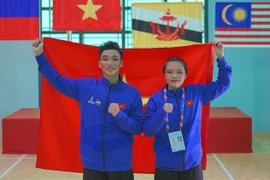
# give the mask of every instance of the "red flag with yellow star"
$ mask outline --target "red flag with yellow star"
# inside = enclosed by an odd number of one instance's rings
[[[121,13],[120,0],[53,0],[53,30],[80,30],[103,31],[121,31]]]
[[[80,125],[80,113],[79,104],[74,100],[62,94],[55,89],[42,76],[41,113],[39,139],[37,159],[37,167],[45,169],[78,172],[82,172],[82,163],[79,149]],[[189,69],[189,74],[185,81],[185,85],[192,84],[205,84],[212,81],[213,67],[213,46],[210,44],[202,44],[198,45],[194,45],[171,48],[141,49],[123,49],[123,58],[124,66],[120,72],[126,82],[139,90],[145,104],[148,98],[154,93],[162,88],[166,82],[162,72],[162,68],[166,60],[172,56],[180,56],[185,60]],[[103,75],[98,66],[99,56],[97,47],[74,43],[50,38],[45,38],[44,52],[49,61],[56,71],[64,77],[75,78],[82,78],[86,77],[99,78]],[[155,159],[153,147],[153,138],[148,138],[142,134],[134,137],[133,156],[133,172],[138,173],[154,173],[154,165]],[[204,170],[206,166],[206,137],[208,126],[210,104],[203,106],[201,136],[202,136],[203,158],[202,162]],[[125,104],[119,104],[121,109],[125,109]],[[187,101],[187,105],[192,105],[193,101]]]

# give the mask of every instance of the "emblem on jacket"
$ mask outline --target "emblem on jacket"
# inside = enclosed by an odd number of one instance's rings
[[[118,103],[119,107],[121,110],[125,110],[126,108],[126,104],[120,103]]]
[[[99,106],[101,103],[101,102],[98,98],[95,102],[95,104]]]
[[[188,100],[185,102],[186,106],[192,106],[193,105],[193,101],[192,100]]]
[[[98,106],[102,103],[101,102],[99,99],[94,100],[94,99],[93,95],[90,99],[91,100],[88,100],[89,105],[90,104],[93,104],[94,106],[94,104]]]

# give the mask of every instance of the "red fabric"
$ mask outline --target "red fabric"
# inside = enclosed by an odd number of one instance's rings
[[[79,148],[80,119],[78,103],[56,91],[43,77],[42,79],[41,116],[41,121],[38,152],[37,159],[37,167],[47,169],[80,172],[82,171],[82,165],[80,157]],[[124,49],[123,61],[124,65],[120,73],[126,77],[127,83],[139,89],[142,97],[148,97],[163,87],[165,82],[162,72],[163,65],[167,58],[178,55],[185,59],[189,68],[189,73],[187,78],[185,84],[197,83],[204,84],[212,81],[213,65],[213,47],[210,43],[203,45],[193,45],[174,48],[140,49]],[[45,47],[44,51],[50,62],[62,76],[75,78],[84,77],[91,77],[98,78],[102,76],[102,73],[98,66],[98,47],[83,45],[49,38],[45,38]],[[133,152],[133,168],[134,172],[149,173],[154,173],[154,164],[153,139],[143,135],[135,136],[135,140]],[[206,104],[203,108],[202,132],[203,150],[203,167],[206,168],[206,136],[209,119],[209,114],[210,104]]]
[[[210,153],[252,153],[252,118],[241,111],[235,107],[216,107],[211,109],[210,117],[211,121],[209,127],[207,145],[208,147],[207,152]],[[229,133],[227,132],[230,128]]]
[[[3,145],[3,153],[12,154],[37,154],[38,138],[40,122],[40,110],[36,108],[24,108],[19,110],[4,118],[3,119],[2,121],[3,137],[2,141]]]
[[[121,31],[121,13],[120,0],[92,0],[94,5],[102,5],[102,7],[96,11],[97,20],[90,18],[83,20],[82,19],[84,15],[84,11],[77,6],[80,5],[86,5],[89,0],[69,0],[67,3],[67,0],[53,0],[53,30],[80,30],[103,31]]]
[[[39,37],[39,19],[38,17],[34,17],[30,18],[28,17],[26,18],[0,18],[0,40],[31,40]]]

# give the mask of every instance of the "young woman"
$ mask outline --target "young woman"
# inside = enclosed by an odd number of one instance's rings
[[[146,113],[146,118],[144,124],[144,134],[150,137],[155,136],[154,147],[156,159],[156,163],[155,180],[184,180],[199,180],[203,179],[202,167],[201,166],[202,152],[200,131],[201,123],[201,109],[203,105],[215,99],[225,92],[230,86],[230,81],[232,69],[225,60],[224,55],[224,49],[223,44],[219,42],[215,42],[215,52],[218,58],[217,60],[219,71],[217,81],[204,85],[191,85],[184,87],[182,85],[188,74],[188,68],[184,60],[178,57],[173,57],[168,59],[163,68],[163,72],[167,83],[164,88],[152,95],[147,104]]]

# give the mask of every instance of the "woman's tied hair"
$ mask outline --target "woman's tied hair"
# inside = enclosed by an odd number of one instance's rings
[[[173,56],[173,57],[168,58],[166,62],[163,67],[163,74],[165,74],[166,69],[168,61],[169,62],[179,62],[183,64],[185,72],[185,74],[188,74],[188,69],[187,65],[184,60],[177,56]]]

